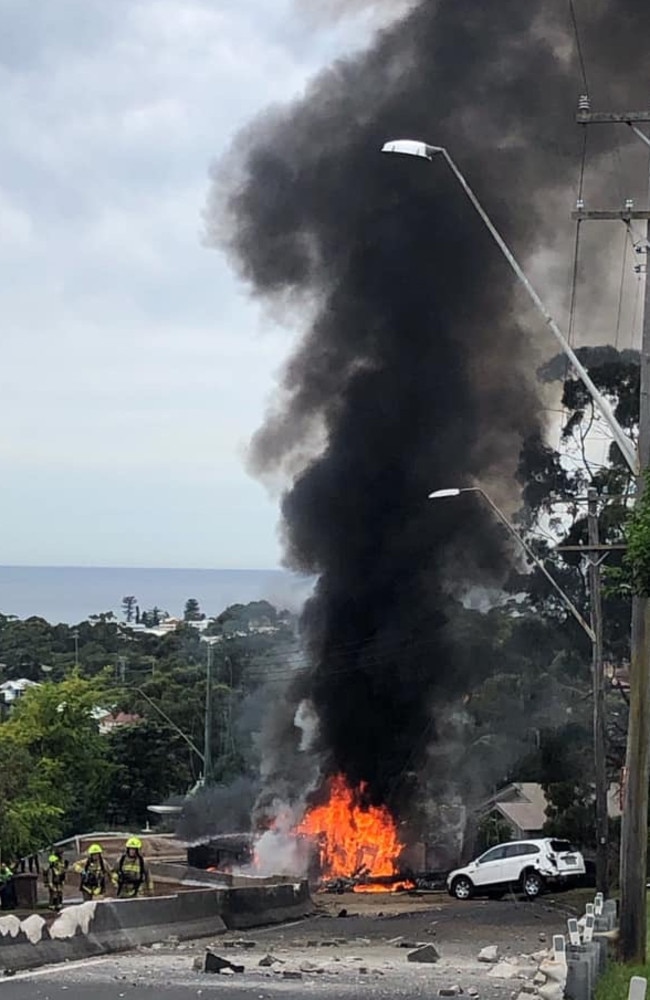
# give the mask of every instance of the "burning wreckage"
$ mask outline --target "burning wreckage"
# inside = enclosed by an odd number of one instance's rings
[[[272,873],[265,856],[283,856],[282,871],[273,873],[308,877],[313,887],[321,892],[336,893],[350,892],[363,893],[395,892],[443,886],[446,870],[425,871],[426,851],[423,844],[407,846],[398,831],[398,825],[386,806],[373,806],[364,800],[364,787],[354,792],[341,774],[327,781],[325,800],[307,809],[303,819],[288,831],[273,825],[261,833],[224,834],[188,847],[188,864],[193,867],[226,874],[256,875]]]

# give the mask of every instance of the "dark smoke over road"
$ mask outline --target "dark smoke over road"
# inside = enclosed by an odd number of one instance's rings
[[[413,792],[407,776],[424,766],[428,746],[439,738],[431,719],[481,677],[482,663],[467,664],[458,656],[451,627],[454,586],[501,582],[513,555],[488,515],[472,500],[428,503],[429,490],[480,482],[502,500],[516,499],[515,472],[523,441],[544,432],[544,416],[534,375],[548,334],[529,312],[503,260],[444,165],[379,155],[385,139],[418,137],[448,147],[522,260],[554,241],[557,224],[572,209],[581,137],[573,119],[582,87],[566,3],[543,0],[424,0],[376,37],[369,51],[337,63],[318,77],[298,104],[260,116],[241,136],[215,182],[209,217],[213,241],[226,249],[255,294],[294,310],[306,331],[287,366],[275,408],[253,442],[252,463],[258,474],[282,472],[291,480],[281,505],[287,564],[319,578],[315,593],[304,612],[303,630],[312,665],[295,697],[309,696],[320,718],[318,745],[325,772],[343,771],[352,783],[367,782],[370,798],[403,810]],[[647,89],[629,67],[643,66],[650,25],[650,8],[638,0],[600,1],[586,8],[585,48],[605,85],[598,96],[639,104]],[[297,744],[301,734],[289,724],[284,735]]]

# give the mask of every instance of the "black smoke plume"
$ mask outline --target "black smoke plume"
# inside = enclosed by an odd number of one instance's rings
[[[561,0],[422,0],[402,20],[379,33],[368,52],[338,62],[318,77],[297,104],[265,113],[239,137],[228,162],[216,174],[209,219],[213,241],[226,248],[255,294],[294,311],[306,331],[286,368],[276,406],[255,439],[251,456],[257,473],[283,473],[291,479],[281,505],[287,564],[319,579],[302,618],[311,665],[294,696],[310,698],[320,718],[318,744],[325,772],[342,771],[353,784],[366,781],[369,797],[401,812],[409,804],[429,747],[445,739],[436,718],[483,676],[480,658],[467,663],[450,623],[454,614],[453,587],[501,581],[513,554],[487,511],[472,497],[428,503],[430,490],[481,483],[505,503],[513,499],[517,459],[524,440],[543,433],[544,417],[534,374],[544,352],[554,347],[444,162],[417,161],[379,155],[382,144],[391,138],[421,138],[448,147],[521,260],[556,242],[574,202],[581,134],[574,121],[581,84],[567,4]],[[583,45],[603,104],[641,103],[648,89],[642,77],[650,28],[650,6],[640,0],[583,3]],[[627,136],[601,132],[596,139],[598,158]],[[445,755],[435,752],[436,768],[445,769]],[[286,739],[300,736],[289,724]]]

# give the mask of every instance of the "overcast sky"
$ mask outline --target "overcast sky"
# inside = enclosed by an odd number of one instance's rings
[[[201,215],[207,195],[209,168],[240,126],[270,102],[296,96],[312,73],[340,52],[360,46],[370,30],[363,19],[314,23],[293,7],[297,0],[0,0],[0,312],[3,334],[0,374],[0,564],[267,568],[278,564],[277,505],[244,469],[246,441],[259,425],[292,334],[272,327],[217,253],[203,245]]]

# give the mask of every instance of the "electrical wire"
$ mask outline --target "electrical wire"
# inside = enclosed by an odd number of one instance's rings
[[[568,336],[569,344],[573,344],[576,316],[578,275],[580,254],[581,220],[577,220],[576,225],[573,262]],[[579,175],[577,202],[582,203],[584,196],[585,175],[588,144],[588,129],[583,125],[583,136]]]
[[[629,240],[630,236],[629,231],[629,224],[627,224],[624,236],[623,251],[623,256],[621,272],[619,294],[616,329],[615,344],[616,349],[619,350],[619,341],[621,329],[621,324],[624,296],[628,252]]]
[[[636,290],[634,307],[632,316],[630,334],[630,348],[632,349],[637,341],[637,333],[639,318],[639,308],[641,300],[641,288],[642,282],[641,275],[637,274]]]
[[[585,94],[589,95],[590,91],[583,48],[581,38],[576,10],[574,0],[569,0],[569,6],[580,66]]]
[[[573,346],[577,312],[577,298],[581,240],[581,220],[577,219],[576,224],[571,282],[571,292],[569,314],[568,335],[567,339],[570,346]],[[588,143],[588,129],[583,125],[583,137],[580,163],[577,201],[580,205],[583,201]],[[561,446],[569,417],[568,410],[564,409],[565,416],[559,432],[558,451]],[[568,356],[565,360],[565,368],[564,381],[566,382],[569,376],[570,364]]]

